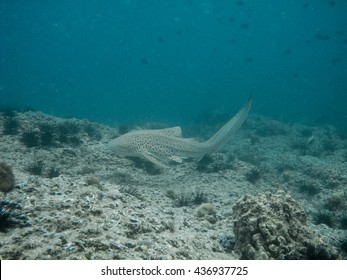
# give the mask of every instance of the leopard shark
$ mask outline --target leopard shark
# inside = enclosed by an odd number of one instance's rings
[[[167,167],[171,160],[181,163],[184,158],[190,158],[200,160],[204,155],[208,155],[214,153],[224,146],[241,126],[246,119],[252,103],[251,95],[241,109],[221,128],[208,140],[203,142],[199,142],[193,138],[182,138],[182,132],[180,126],[161,129],[139,130],[134,130],[120,136],[110,141],[106,147],[117,155],[143,158],[153,163],[159,167]]]

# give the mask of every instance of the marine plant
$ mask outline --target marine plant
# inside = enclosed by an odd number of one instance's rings
[[[178,207],[182,207],[191,205],[192,201],[192,193],[191,193],[187,191],[182,189],[177,195],[177,197],[175,201],[175,205]]]
[[[196,188],[192,195],[192,202],[195,204],[200,205],[200,204],[208,202],[208,197],[206,193],[203,189],[200,189]]]
[[[40,136],[38,131],[25,131],[21,136],[20,140],[27,148],[38,147],[40,144]]]
[[[245,176],[247,181],[253,184],[261,178],[261,172],[259,168],[253,167],[255,168],[253,168],[246,173]]]
[[[256,129],[255,131],[256,135],[263,137],[267,137],[274,136],[284,135],[288,134],[288,128],[282,123],[278,121],[274,120],[267,120],[267,122],[260,123]]]
[[[317,213],[315,214],[314,219],[315,224],[319,225],[320,224],[324,224],[328,226],[329,227],[333,228],[334,226],[334,221],[332,212],[327,210],[321,210]]]
[[[83,142],[77,136],[81,129],[82,128],[75,123],[71,121],[66,121],[63,123],[58,125],[57,128],[57,139],[60,143],[67,144],[73,146],[78,146],[82,144]]]
[[[6,135],[14,135],[18,134],[20,125],[18,120],[14,117],[5,117],[3,124],[3,134]]]
[[[57,129],[60,134],[69,135],[77,135],[80,131],[80,127],[75,123],[71,121],[66,121],[58,125]]]
[[[345,230],[347,230],[347,212],[346,214],[345,210],[339,219],[339,228]]]
[[[26,217],[22,211],[22,207],[19,202],[19,199],[12,201],[2,198],[0,201],[0,232],[6,232],[9,228],[17,226],[21,227],[30,225],[28,218]]]
[[[212,164],[213,160],[213,158],[209,155],[204,155],[197,164],[197,170],[200,171],[205,171],[207,170],[209,165]]]
[[[129,126],[125,124],[122,124],[118,126],[118,130],[119,134],[123,135],[124,134],[129,132],[130,130]]]
[[[298,186],[298,191],[299,193],[303,193],[309,195],[309,196],[313,196],[319,193],[320,191],[320,190],[314,183],[308,182],[304,180],[298,182],[297,188]]]
[[[84,142],[77,137],[75,136],[71,136],[73,137],[69,137],[68,140],[68,144],[70,144],[70,145],[75,147],[80,145]]]
[[[43,173],[43,168],[44,164],[42,160],[37,160],[39,161],[36,161],[29,165],[26,169],[26,171],[27,171],[32,175],[42,175]]]
[[[341,239],[340,241],[338,245],[339,245],[340,252],[341,250],[346,256],[347,254],[347,233],[344,239],[343,237],[342,241]]]
[[[344,197],[339,195],[335,195],[328,197],[325,202],[324,205],[325,208],[330,211],[336,211],[345,207]]]
[[[60,175],[60,169],[56,167],[52,167],[48,170],[47,175],[47,177],[51,179],[57,177],[61,176]]]
[[[54,126],[49,124],[42,124],[39,126],[40,132],[40,143],[41,145],[46,147],[53,146],[53,141],[55,136],[56,130]]]
[[[100,132],[91,124],[86,124],[88,125],[84,126],[84,130],[90,138],[100,141],[98,140],[101,140],[102,136]]]
[[[9,108],[9,107],[7,108],[0,108],[0,110],[1,112],[4,117],[10,117],[12,118],[16,116],[16,113],[13,108]]]
[[[174,220],[170,220],[166,222],[165,225],[166,229],[167,229],[172,233],[174,233],[176,229],[175,221]]]

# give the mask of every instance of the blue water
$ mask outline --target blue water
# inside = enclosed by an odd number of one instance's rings
[[[182,125],[191,121],[202,113],[213,110],[234,113],[251,94],[254,98],[253,113],[284,120],[317,123],[331,123],[343,128],[347,126],[347,0],[305,0],[280,1],[180,0],[171,1],[157,0],[108,0],[70,0],[50,1],[0,0],[0,107],[8,106],[34,109],[58,116],[73,116],[106,123],[138,123],[149,120]]]

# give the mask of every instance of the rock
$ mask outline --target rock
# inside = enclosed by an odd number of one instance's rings
[[[15,182],[14,175],[13,175],[11,167],[6,164],[7,163],[1,162],[0,163],[0,191],[5,193],[10,191],[14,188],[15,184]]]
[[[212,204],[208,203],[203,203],[197,208],[196,213],[196,214],[198,218],[202,218],[206,220],[210,223],[213,224],[217,222],[216,215],[216,211]]]
[[[239,254],[242,259],[278,259],[282,260],[293,259],[297,260],[304,259],[337,259],[338,255],[334,250],[328,247],[323,242],[306,223],[306,215],[301,205],[288,194],[283,191],[279,191],[274,194],[267,193],[254,196],[246,195],[239,199],[233,209],[234,215],[235,252]]]

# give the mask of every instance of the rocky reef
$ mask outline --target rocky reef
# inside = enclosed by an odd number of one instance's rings
[[[306,223],[306,215],[302,206],[287,193],[283,191],[279,191],[275,194],[267,193],[254,196],[250,195],[246,195],[239,199],[235,206],[233,207],[234,217],[235,251],[240,255],[241,259],[260,259],[265,260],[270,259],[291,260],[314,259],[339,259],[337,253],[325,244],[323,242]]]

